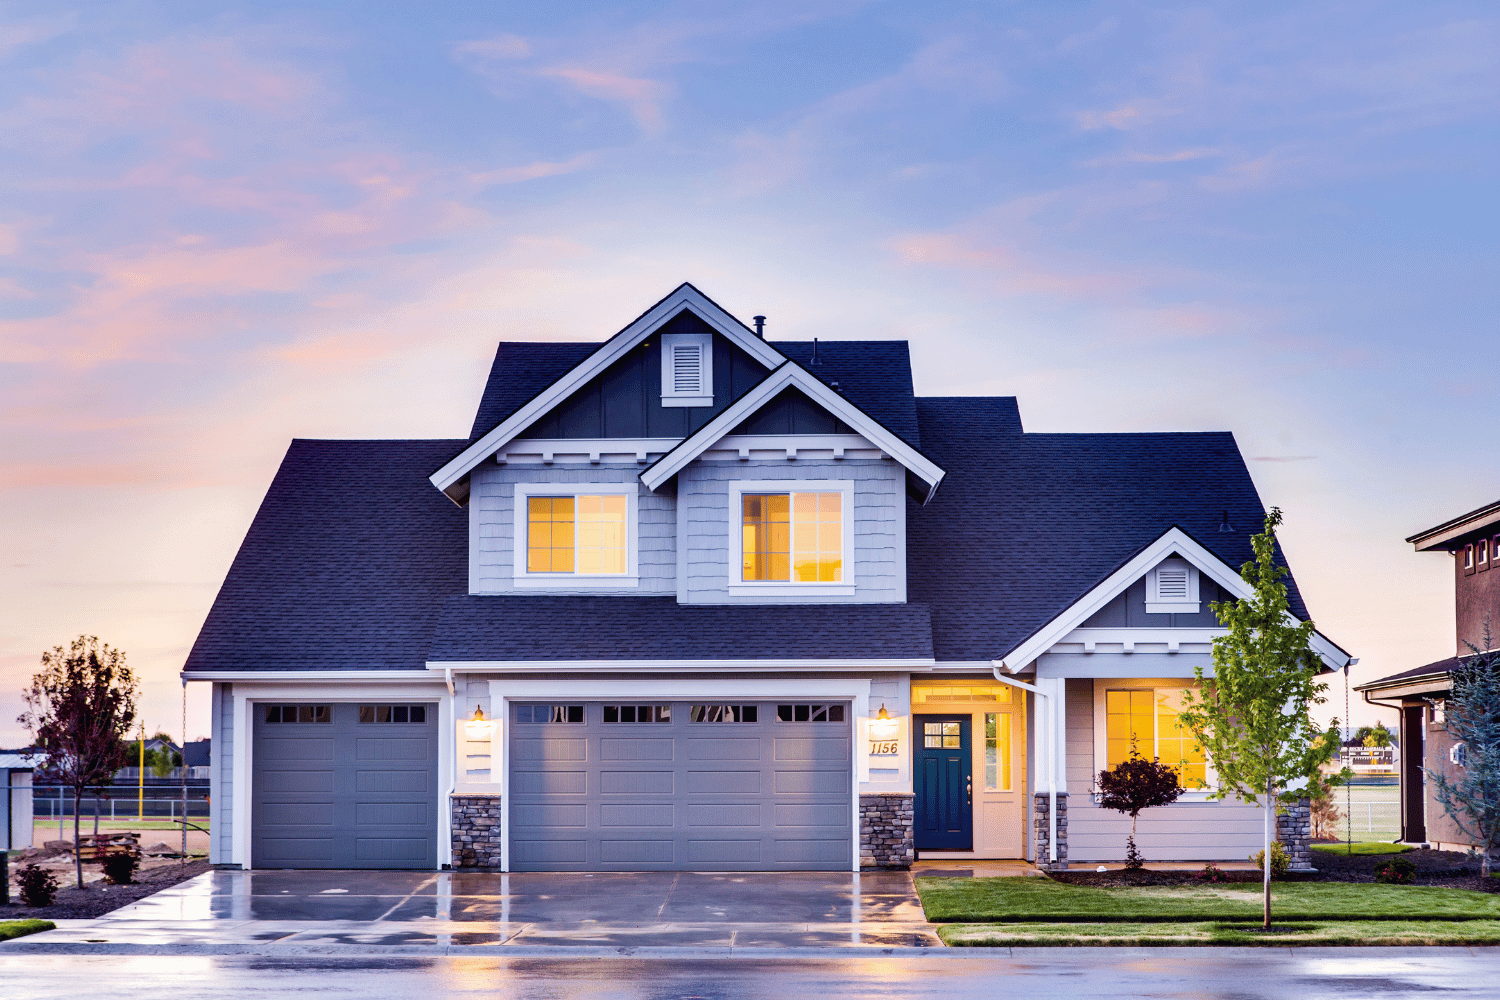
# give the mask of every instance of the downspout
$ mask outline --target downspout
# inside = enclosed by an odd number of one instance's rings
[[[442,867],[448,869],[453,867],[452,845],[453,839],[453,797],[456,791],[457,774],[460,765],[456,736],[459,723],[459,704],[457,700],[452,667],[444,667],[446,683],[450,696],[452,722],[455,728],[449,734],[450,741],[448,744],[453,754],[453,762],[450,782],[446,797],[447,835],[450,862]]]
[[[1049,863],[1057,862],[1057,767],[1055,711],[1052,697],[1038,687],[1002,674],[1000,661],[992,661],[992,671],[996,681],[1028,691],[1047,702],[1048,766],[1049,802]]]

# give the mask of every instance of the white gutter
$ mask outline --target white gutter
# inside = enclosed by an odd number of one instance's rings
[[[1047,702],[1047,747],[1049,798],[1049,863],[1057,862],[1057,766],[1055,709],[1052,697],[1038,687],[1001,674],[1001,661],[992,661],[991,667],[995,680],[1028,691]]]
[[[439,864],[441,868],[453,869],[455,860],[452,853],[453,835],[453,797],[456,792],[457,776],[461,763],[459,749],[457,743],[457,733],[462,724],[459,720],[460,705],[457,698],[452,669],[445,669],[445,679],[450,698],[453,729],[449,732],[447,743],[453,755],[453,765],[450,785],[446,794],[446,807],[447,819],[446,826],[448,843],[446,848],[450,861],[445,865]]]

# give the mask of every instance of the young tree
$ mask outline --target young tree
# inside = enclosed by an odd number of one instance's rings
[[[1183,791],[1176,770],[1160,763],[1158,759],[1145,760],[1139,754],[1133,738],[1130,756],[1113,769],[1099,772],[1097,781],[1101,792],[1100,806],[1127,814],[1132,818],[1131,832],[1127,839],[1126,869],[1143,869],[1144,863],[1135,843],[1136,822],[1141,811],[1147,808],[1166,805],[1176,801]]]
[[[1264,811],[1264,857],[1271,858],[1272,824],[1280,800],[1293,801],[1306,793],[1295,790],[1320,775],[1320,767],[1332,759],[1340,746],[1337,722],[1321,731],[1311,719],[1310,709],[1325,702],[1326,685],[1317,681],[1321,660],[1307,647],[1315,628],[1311,621],[1299,622],[1289,613],[1286,586],[1279,580],[1287,571],[1275,563],[1275,531],[1282,521],[1281,509],[1274,507],[1265,519],[1263,533],[1251,537],[1255,558],[1241,567],[1240,576],[1254,589],[1250,597],[1210,605],[1227,633],[1213,640],[1213,678],[1207,681],[1201,666],[1195,670],[1200,691],[1186,693],[1180,720],[1204,748],[1216,772],[1218,785],[1209,797],[1259,803]],[[1263,927],[1271,927],[1270,864],[1263,865]],[[1330,783],[1343,783],[1344,773],[1329,777]]]
[[[1361,745],[1367,748],[1375,748],[1392,746],[1394,742],[1393,735],[1381,722],[1374,727],[1366,726],[1361,727],[1354,733],[1354,738]]]
[[[42,669],[23,693],[26,709],[17,720],[29,729],[44,754],[45,767],[62,784],[72,789],[74,797],[74,852],[78,887],[82,888],[82,866],[78,843],[81,799],[86,789],[106,783],[126,761],[126,744],[124,739],[135,719],[136,678],[125,662],[125,654],[90,636],[78,636],[66,651],[60,646],[42,654]]]
[[[1456,742],[1454,757],[1457,773],[1451,777],[1438,769],[1423,768],[1426,778],[1431,781],[1442,805],[1459,829],[1481,848],[1481,875],[1487,879],[1492,869],[1492,855],[1500,846],[1500,653],[1476,653],[1461,661],[1450,673],[1451,688],[1445,703],[1446,729]]]

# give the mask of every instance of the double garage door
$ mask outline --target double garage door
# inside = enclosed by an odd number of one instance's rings
[[[339,868],[433,869],[437,867],[437,706],[432,703],[378,704],[292,703],[253,705],[252,866],[258,868]]]
[[[849,705],[840,703],[750,702],[719,704],[674,701],[649,703],[547,703],[510,705],[508,821],[512,871],[720,870],[849,870],[853,859],[852,747]]]

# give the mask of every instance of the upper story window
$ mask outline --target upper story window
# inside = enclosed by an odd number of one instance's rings
[[[514,576],[517,585],[533,587],[636,587],[636,488],[634,484],[593,484],[577,487],[555,484],[516,484]]]
[[[1463,548],[1463,567],[1466,572],[1473,572],[1475,569],[1475,545],[1469,544]]]
[[[731,510],[737,512],[736,536],[731,543],[730,593],[808,593],[832,591],[852,593],[851,535],[852,483],[819,481],[731,483]]]
[[[1183,559],[1173,557],[1163,561],[1147,575],[1146,609],[1148,613],[1196,613],[1200,611],[1199,594],[1199,574],[1197,569]]]
[[[1475,558],[1478,571],[1483,571],[1489,569],[1489,544],[1488,539],[1482,539],[1475,543]]]
[[[661,338],[662,376],[662,405],[668,407],[713,406],[713,339],[711,334],[663,334]]]

